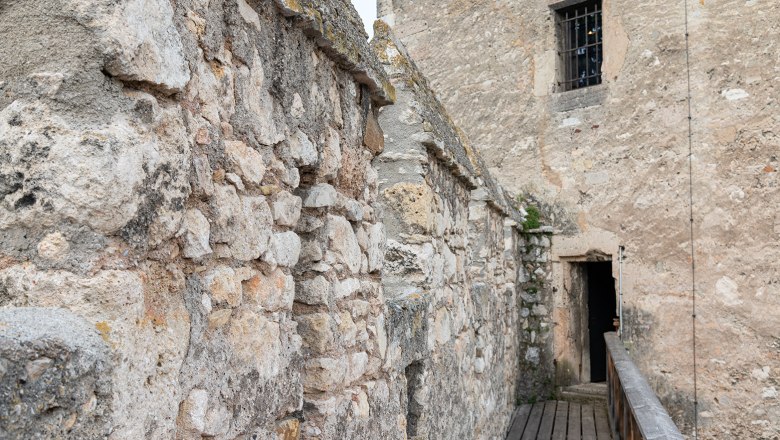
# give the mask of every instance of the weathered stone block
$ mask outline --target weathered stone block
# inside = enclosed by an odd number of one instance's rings
[[[111,430],[112,377],[113,369],[110,350],[94,326],[64,309],[31,308],[0,309],[0,403],[0,436],[11,438],[102,438],[108,436]]]
[[[243,261],[247,261],[259,258],[267,249],[271,233],[270,227],[273,221],[270,209],[264,196],[252,196],[238,197],[235,187],[226,185],[218,185],[215,190],[215,196],[212,200],[212,206],[216,214],[216,218],[212,228],[212,233],[214,241],[228,244],[233,257]]]
[[[207,272],[203,277],[203,282],[211,298],[212,303],[226,305],[230,307],[237,307],[241,302],[242,292],[241,281],[233,269],[229,267],[218,267]]]
[[[335,255],[336,262],[344,264],[351,273],[358,273],[360,269],[361,259],[362,253],[351,224],[343,217],[328,215],[327,220],[327,236],[329,240],[329,251]]]
[[[283,226],[294,227],[297,223],[300,216],[302,206],[302,202],[301,198],[286,191],[282,191],[276,195],[273,204],[273,217],[277,225]]]
[[[329,391],[338,386],[344,383],[350,368],[350,362],[347,356],[343,356],[338,358],[316,358],[306,362],[305,373],[305,388],[322,391]]]
[[[210,230],[210,223],[200,210],[195,209],[191,209],[186,212],[183,223],[184,241],[183,254],[185,258],[189,258],[198,259],[213,252],[209,244]]]
[[[297,316],[298,328],[299,333],[303,339],[304,344],[310,349],[318,353],[323,353],[329,350],[335,342],[333,329],[335,323],[328,313],[318,313],[314,314]]]
[[[201,389],[194,389],[189,392],[187,397],[180,406],[177,421],[179,435],[191,437],[200,436],[205,429],[206,421],[206,415],[208,407],[208,391]]]
[[[284,267],[292,267],[296,265],[300,256],[301,246],[300,238],[296,233],[289,231],[286,232],[274,234],[271,239],[271,247],[278,265]]]
[[[363,140],[364,145],[375,155],[382,153],[385,146],[384,135],[381,127],[377,120],[372,113],[367,116],[366,123],[365,132]]]
[[[328,132],[326,140],[322,148],[322,158],[318,173],[322,178],[330,180],[336,178],[341,167],[342,155],[340,142],[341,142],[338,132],[331,128],[328,128]]]
[[[244,302],[251,304],[257,304],[265,310],[272,312],[283,310],[290,310],[295,296],[295,287],[292,276],[286,275],[280,268],[272,272],[268,275],[255,271],[249,278],[242,283],[243,289],[243,296]]]
[[[318,276],[312,279],[301,281],[301,288],[296,291],[295,300],[302,303],[312,305],[327,305],[333,290],[332,284],[323,276]]]
[[[145,82],[160,87],[164,90],[172,92],[181,91],[190,79],[189,69],[183,54],[183,49],[180,36],[173,22],[174,11],[170,3],[163,0],[148,0],[144,2],[137,1],[121,3],[110,16],[91,15],[88,24],[98,29],[98,35],[106,37],[105,47],[109,58],[105,69],[111,74],[123,80]],[[78,7],[84,8],[83,14],[87,15],[87,9],[101,10],[94,5],[90,7],[85,4]]]
[[[307,208],[320,208],[334,206],[336,203],[338,195],[334,187],[328,184],[318,184],[305,191],[303,195],[303,206]]]
[[[255,185],[259,185],[262,181],[265,171],[265,166],[263,160],[262,155],[254,149],[247,146],[244,142],[238,141],[225,141],[225,152],[234,172],[243,178],[245,183]]]
[[[282,359],[282,349],[280,337],[280,324],[271,321],[261,314],[246,309],[238,310],[237,315],[231,319],[230,326],[227,332],[230,351],[232,358],[232,367],[237,371],[243,371],[252,370],[256,371],[261,379],[268,379],[279,373],[280,369],[284,368],[285,364]]]
[[[316,165],[319,161],[319,154],[315,145],[311,141],[306,134],[299,130],[298,130],[288,140],[290,156],[294,159],[296,165],[300,167],[310,167]]]

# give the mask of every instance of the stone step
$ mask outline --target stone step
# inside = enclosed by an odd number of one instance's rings
[[[558,396],[562,400],[581,403],[606,404],[607,400],[607,388],[606,383],[585,383],[587,384],[582,384],[559,388]]]

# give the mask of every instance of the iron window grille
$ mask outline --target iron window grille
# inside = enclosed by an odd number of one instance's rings
[[[602,38],[602,15],[601,0],[593,0],[556,10],[556,20],[559,44],[560,69],[557,91],[568,91],[595,85],[602,83],[601,67],[603,59]]]

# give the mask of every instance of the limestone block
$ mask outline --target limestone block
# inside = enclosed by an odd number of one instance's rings
[[[302,199],[286,191],[281,191],[276,195],[272,205],[274,221],[278,225],[292,227],[296,226],[302,209]]]
[[[278,265],[284,267],[293,267],[297,264],[301,250],[301,242],[299,237],[296,233],[289,231],[285,232],[277,233],[272,236],[271,241],[271,248]]]
[[[184,54],[180,36],[173,22],[174,12],[170,2],[163,0],[135,0],[116,3],[105,0],[94,2],[85,2],[78,0],[71,0],[70,3],[80,17],[80,21],[93,30],[102,41],[102,48],[108,59],[105,68],[108,73],[123,80],[143,82],[156,86],[165,91],[174,92],[181,91],[190,79],[190,73]]]
[[[311,233],[324,226],[325,224],[324,220],[320,216],[316,215],[309,215],[304,212],[301,216],[295,230],[300,233]]]
[[[270,321],[262,314],[245,309],[240,309],[237,314],[231,321],[227,334],[230,347],[233,368],[239,371],[250,369],[257,371],[261,379],[267,379],[279,373],[280,369],[284,368],[285,364],[282,360],[282,348],[280,340],[280,327],[278,323]]]
[[[86,225],[101,233],[114,234],[124,227],[127,238],[146,238],[151,221],[170,208],[170,200],[185,198],[187,193],[187,172],[177,165],[189,152],[186,141],[178,140],[170,143],[153,133],[139,132],[127,118],[118,118],[110,124],[85,125],[62,119],[41,103],[28,104],[18,99],[0,111],[0,136],[4,141],[4,159],[0,164],[0,175],[4,176],[4,197],[0,202],[0,229],[15,224],[51,225],[64,220]],[[173,133],[183,129],[179,120],[167,114],[160,116]],[[169,169],[168,177],[144,182],[163,167]],[[161,238],[168,233],[172,236],[178,229],[178,225],[170,225],[158,234]],[[154,206],[143,205],[148,195],[159,199]],[[28,151],[31,145],[35,145],[37,153]]]
[[[346,378],[346,383],[353,383],[362,377],[365,373],[368,367],[368,354],[365,352],[358,352],[350,355],[349,358],[349,369]]]
[[[315,240],[311,240],[303,243],[302,246],[300,260],[306,262],[316,262],[321,261],[323,257],[323,253],[321,248],[321,244]]]
[[[369,227],[369,236],[367,253],[368,259],[368,272],[372,273],[382,269],[384,264],[384,259],[386,243],[385,229],[383,223],[375,223]]]
[[[384,136],[382,129],[377,120],[371,112],[367,117],[366,120],[365,132],[363,140],[364,145],[375,155],[381,154],[385,147]]]
[[[193,192],[198,195],[209,197],[214,194],[214,184],[212,178],[212,171],[210,165],[206,156],[202,155],[193,157]]]
[[[384,190],[383,195],[390,205],[394,207],[407,226],[413,230],[426,231],[432,230],[433,222],[433,218],[434,194],[431,189],[427,184],[420,184],[414,183],[402,182],[394,185]]]
[[[351,316],[350,312],[342,312],[337,315],[338,319],[338,329],[341,341],[345,347],[351,347],[355,345],[358,332],[358,328]]]
[[[368,401],[368,397],[366,393],[362,390],[351,397],[351,409],[353,416],[363,420],[369,419],[370,415],[370,407]]]
[[[332,329],[335,323],[328,313],[316,313],[315,314],[303,315],[296,317],[298,324],[298,331],[307,347],[316,352],[323,353],[327,351],[331,348],[335,341],[334,334]]]
[[[485,371],[486,363],[484,358],[480,357],[474,359],[474,370],[476,374],[481,374]]]
[[[444,277],[448,280],[453,280],[457,273],[457,256],[452,252],[448,246],[444,245],[442,250]]]
[[[434,325],[434,335],[438,344],[445,344],[449,342],[452,336],[451,319],[449,311],[445,308],[440,308],[436,313]]]
[[[296,291],[295,300],[302,303],[312,305],[327,305],[332,292],[332,285],[324,276],[318,276],[312,279],[301,281],[301,288]]]
[[[368,248],[368,244],[369,236],[366,230],[365,226],[356,228],[356,235],[360,248],[365,252]]]
[[[311,141],[306,134],[299,130],[298,130],[288,139],[289,149],[289,153],[297,166],[302,167],[311,167],[318,164],[319,160],[319,154],[315,145]]]
[[[273,312],[280,311],[288,311],[292,309],[293,300],[295,299],[295,285],[291,275],[286,275],[281,269],[277,269],[267,275],[257,271],[253,271],[251,276],[242,283],[243,291],[243,298],[245,303],[258,305],[267,311]]]
[[[304,388],[322,391],[329,391],[333,389],[337,386],[344,383],[350,367],[350,360],[346,355],[338,358],[317,358],[307,361],[305,367],[305,377]]]
[[[353,278],[348,278],[334,283],[334,295],[336,299],[340,299],[349,297],[353,295],[361,289],[361,284],[359,279]]]
[[[367,301],[358,299],[348,301],[348,307],[351,313],[353,318],[357,319],[367,317],[371,311],[371,304]]]
[[[321,184],[315,185],[305,191],[303,195],[303,206],[309,208],[320,208],[334,206],[336,203],[338,195],[334,187],[328,184]]]
[[[362,253],[361,251],[351,224],[343,217],[331,215],[327,216],[327,234],[329,241],[329,251],[334,254],[337,262],[345,265],[351,273],[359,273]]]
[[[215,219],[212,229],[212,234],[214,241],[228,244],[234,258],[244,261],[248,261],[259,258],[267,249],[271,233],[270,228],[274,220],[264,196],[250,196],[238,197],[235,187],[227,185],[217,185],[215,189],[215,196],[212,200],[212,206],[215,212]]]
[[[262,60],[258,54],[254,52],[251,67],[243,66],[239,68],[236,76],[237,106],[246,111],[237,115],[236,124],[253,135],[256,141],[264,145],[275,145],[285,139],[285,126],[276,120],[274,99],[269,91]]]
[[[232,307],[236,307],[241,303],[242,293],[242,288],[240,280],[233,269],[225,266],[221,266],[207,272],[203,277],[204,286],[209,293],[212,304]]]
[[[329,127],[327,137],[322,149],[322,160],[318,169],[319,176],[325,179],[334,179],[337,177],[339,169],[341,168],[342,156],[339,133],[332,128]]]
[[[228,173],[230,172],[224,174],[224,180],[231,184],[236,188],[239,193],[246,193],[246,188],[240,176],[234,173]]]
[[[379,351],[379,356],[381,359],[385,359],[386,352],[387,348],[387,333],[385,329],[385,318],[383,313],[377,317],[376,321],[375,330],[376,335],[377,347]]]
[[[225,151],[227,158],[235,173],[242,177],[246,183],[259,186],[265,173],[265,166],[261,154],[254,149],[249,147],[244,143],[240,141],[225,141]]]
[[[0,309],[0,396],[0,432],[9,438],[100,438],[108,436],[111,431],[112,373],[113,364],[109,349],[94,326],[64,309],[46,308],[10,308]]]
[[[209,244],[210,230],[210,223],[200,210],[196,209],[188,209],[184,217],[183,229],[184,235],[184,241],[183,254],[185,258],[189,258],[198,259],[213,252]]]
[[[346,218],[351,221],[362,221],[364,213],[362,204],[356,200],[347,197],[337,193],[336,203],[335,205]]]

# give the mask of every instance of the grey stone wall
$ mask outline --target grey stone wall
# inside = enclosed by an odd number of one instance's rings
[[[518,401],[529,402],[551,400],[556,394],[556,361],[553,348],[554,312],[552,307],[553,301],[551,246],[554,239],[552,228],[541,228],[524,232],[517,244],[521,262],[518,278],[518,293],[520,353],[519,368],[524,378],[518,382],[517,395]]]
[[[62,308],[90,325],[75,326],[59,339],[49,333],[28,338],[51,349],[17,348],[13,333],[3,333],[3,362],[33,367],[3,375],[2,429],[11,437],[142,438],[320,438],[371,437],[369,408],[389,398],[378,390],[383,303],[377,275],[382,266],[383,227],[374,209],[377,176],[369,162],[381,149],[374,113],[393,96],[353,9],[345,2],[146,1],[130,2],[63,0],[48,2],[5,2],[0,9],[2,67],[0,71],[0,292],[4,324],[23,334],[28,323],[9,320],[27,307],[45,308],[41,319],[54,319]],[[90,353],[91,365],[74,354],[95,337],[108,348]],[[29,420],[20,420],[12,396],[24,390]],[[315,330],[325,325],[333,338],[322,340]],[[67,390],[51,398],[50,389],[59,383]],[[60,369],[72,372],[66,377],[47,377]],[[26,374],[27,385],[12,383]],[[57,403],[70,394],[73,402]]]
[[[458,132],[417,68],[383,23],[375,25],[374,46],[383,62],[397,93],[396,105],[381,109],[379,120],[387,139],[384,152],[373,161],[379,172],[380,197],[388,238],[383,284],[388,302],[388,353],[385,365],[390,375],[399,377],[398,384],[406,383],[401,405],[407,413],[407,432],[410,438],[503,438],[516,400],[516,386],[526,378],[519,369],[520,344],[517,299],[517,272],[521,270],[517,221],[521,214],[509,206],[501,189],[483,168],[479,158],[471,152],[467,138]]]
[[[394,56],[387,36],[371,51],[355,11],[347,1],[149,0],[145,1],[59,0],[50,2],[7,2],[0,6],[0,55],[5,62],[0,67],[0,307],[0,436],[15,438],[341,439],[350,438],[503,438],[515,400],[521,345],[517,288],[521,240],[516,226],[523,220],[414,68],[416,87],[409,89],[387,58]],[[396,98],[394,84],[404,90],[398,106],[379,112]]]

